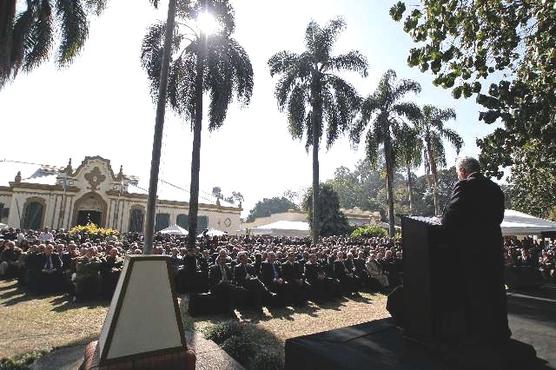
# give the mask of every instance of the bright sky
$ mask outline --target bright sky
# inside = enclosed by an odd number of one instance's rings
[[[338,42],[336,54],[356,48],[369,58],[369,78],[363,79],[355,75],[346,75],[364,96],[374,91],[381,75],[389,68],[396,70],[399,78],[411,78],[420,82],[423,90],[419,97],[407,96],[418,103],[456,108],[457,120],[447,125],[458,131],[465,141],[463,154],[478,155],[475,139],[489,133],[494,129],[478,121],[479,106],[473,100],[453,100],[449,91],[432,86],[432,76],[406,66],[406,58],[413,43],[402,29],[402,24],[392,21],[388,12],[394,0],[355,0],[345,1],[323,0],[235,0],[236,26],[235,37],[248,53],[254,68],[255,85],[251,104],[243,109],[236,105],[230,108],[224,127],[214,133],[204,131],[202,139],[200,188],[209,193],[213,186],[220,186],[226,195],[235,190],[245,195],[244,214],[261,198],[281,195],[286,189],[301,190],[311,185],[311,156],[305,151],[304,142],[294,141],[288,134],[286,116],[278,111],[273,93],[274,83],[269,74],[267,61],[271,55],[282,50],[302,51],[305,28],[311,19],[323,23],[338,15],[345,17],[348,26]],[[8,129],[0,147],[0,158],[65,166],[70,156],[76,167],[86,155],[99,155],[110,159],[115,171],[123,164],[125,173],[136,175],[148,182],[154,128],[155,108],[149,93],[146,75],[140,67],[140,45],[147,27],[158,17],[165,17],[165,10],[154,11],[147,0],[112,0],[103,15],[93,20],[88,41],[82,53],[69,68],[59,70],[50,62],[28,74],[22,74],[12,83],[0,90],[0,125]],[[188,123],[168,111],[164,132],[161,178],[189,189],[192,134]],[[363,156],[363,146],[357,151],[352,150],[347,139],[342,137],[329,151],[322,149],[320,153],[320,180],[331,178],[336,168],[343,165],[352,168]],[[454,163],[455,151],[448,149],[448,163]]]

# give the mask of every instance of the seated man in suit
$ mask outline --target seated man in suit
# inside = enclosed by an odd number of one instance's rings
[[[183,271],[182,276],[183,282],[183,286],[186,292],[197,293],[205,291],[208,287],[205,283],[205,275],[202,268],[202,263],[200,263],[201,257],[198,252],[197,248],[188,248],[185,255],[182,260],[183,266]]]
[[[504,217],[504,194],[499,186],[481,174],[479,162],[475,158],[465,157],[458,160],[456,170],[459,180],[455,186],[450,200],[444,211],[442,222],[448,236],[452,241],[460,257],[456,268],[462,269],[463,283],[463,306],[466,323],[466,343],[487,343],[491,344],[505,342],[510,338],[511,332],[508,325],[506,295],[504,283],[504,272],[503,241],[500,225]]]
[[[282,277],[281,265],[276,259],[276,254],[272,251],[268,251],[266,261],[261,263],[261,279],[264,284],[270,292],[277,294],[276,305],[281,305],[285,304],[286,300],[286,290],[285,292],[286,283]]]
[[[388,278],[384,272],[382,266],[379,262],[375,253],[371,253],[368,258],[366,262],[366,267],[370,278],[372,282],[376,282],[371,287],[377,290],[384,289],[389,287],[389,283]]]
[[[305,264],[304,269],[304,274],[309,287],[310,294],[318,303],[331,298],[339,291],[338,283],[334,279],[327,277],[323,266],[317,261],[317,257],[315,253],[310,253],[308,260]]]
[[[287,256],[287,260],[281,265],[282,277],[286,284],[286,289],[293,300],[293,304],[300,306],[305,305],[306,303],[307,286],[304,279],[303,270],[303,266],[299,263],[295,261],[295,252],[291,249]]]
[[[338,251],[336,255],[336,259],[334,262],[334,272],[335,276],[339,281],[343,291],[348,294],[352,294],[356,292],[356,283],[355,278],[352,272],[348,270],[344,262],[343,253],[344,252]]]
[[[239,264],[236,265],[234,269],[234,280],[236,284],[246,289],[249,293],[249,295],[251,306],[258,310],[262,308],[263,297],[268,294],[268,291],[264,285],[259,279],[252,264],[250,264],[246,251],[240,251],[237,256]]]
[[[209,269],[209,280],[211,293],[216,296],[225,308],[226,312],[230,312],[233,311],[235,294],[237,294],[235,287],[232,281],[233,275],[231,268],[227,264],[228,260],[227,251],[222,248],[219,252],[215,262]]]
[[[118,255],[118,251],[116,248],[112,247],[108,252],[106,256],[102,260],[100,269],[101,281],[101,286],[102,296],[108,299],[111,299],[117,284],[123,265],[124,260]]]
[[[354,271],[359,280],[360,286],[367,287],[369,286],[369,274],[366,267],[366,262],[364,250],[360,250],[357,255],[357,258],[353,258]]]
[[[51,244],[47,244],[41,262],[42,270],[41,268],[40,293],[47,293],[56,292],[63,288],[62,262],[59,255],[53,252],[55,247]]]

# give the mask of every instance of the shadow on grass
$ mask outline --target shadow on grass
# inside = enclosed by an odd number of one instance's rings
[[[50,302],[54,306],[50,311],[59,312],[64,312],[68,310],[85,307],[91,309],[102,307],[109,307],[110,303],[108,300],[92,300],[72,302],[72,295],[67,294],[63,296],[56,298]]]

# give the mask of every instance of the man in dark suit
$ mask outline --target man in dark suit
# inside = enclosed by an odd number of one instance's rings
[[[479,162],[475,158],[465,157],[457,161],[456,169],[459,181],[454,188],[452,196],[444,211],[442,222],[449,237],[458,251],[463,280],[463,304],[466,321],[466,339],[471,342],[503,342],[512,335],[508,325],[506,295],[504,281],[503,241],[500,226],[504,216],[504,195],[499,186],[481,174]]]
[[[306,298],[307,286],[304,280],[303,271],[303,266],[295,261],[295,252],[293,251],[288,252],[287,260],[281,265],[282,277],[286,284],[286,289],[293,300],[294,305],[298,306],[302,306],[306,304]]]
[[[253,266],[249,261],[246,251],[240,251],[237,256],[239,264],[236,265],[234,269],[234,279],[236,284],[246,289],[249,293],[249,295],[251,306],[257,310],[261,310],[264,296],[268,295],[268,291],[264,285],[259,279]]]
[[[277,295],[276,300],[272,304],[277,306],[284,305],[286,301],[286,291],[285,293],[286,282],[282,279],[281,264],[276,260],[276,256],[274,252],[270,251],[267,254],[267,259],[261,263],[261,279],[263,283],[269,291]]]
[[[209,274],[210,290],[220,301],[228,313],[234,309],[234,296],[235,292],[234,285],[232,282],[233,276],[232,270],[227,264],[228,257],[226,249],[221,249],[216,259],[216,263],[210,267]]]
[[[42,257],[40,264],[42,268],[41,270],[40,293],[48,293],[57,292],[63,287],[62,266],[62,261],[57,253],[54,253],[54,249],[53,245],[49,244],[45,246],[45,251]]]

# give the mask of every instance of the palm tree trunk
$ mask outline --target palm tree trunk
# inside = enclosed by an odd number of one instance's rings
[[[406,164],[407,170],[407,186],[408,190],[409,210],[411,214],[413,210],[412,188],[411,169],[411,167],[409,163]]]
[[[312,127],[312,152],[313,161],[312,165],[313,171],[313,194],[312,198],[313,220],[311,227],[313,244],[317,244],[319,239],[321,223],[320,216],[319,187],[319,150],[320,128],[320,124],[322,117],[321,93],[317,78],[313,77],[311,89],[313,106],[312,107],[311,121]]]
[[[165,36],[158,97],[155,124],[155,129],[153,143],[149,188],[144,238],[144,243],[143,250],[144,254],[151,254],[152,250],[155,216],[156,199],[158,180],[160,162],[162,138],[166,103],[169,65],[171,53],[171,45],[173,33],[176,10],[176,0],[170,0],[169,4]]]
[[[427,149],[429,160],[429,164],[432,176],[432,187],[433,197],[434,209],[435,215],[439,215],[439,208],[437,194],[437,170],[434,155],[432,146],[430,142],[428,142],[427,145]]]
[[[200,160],[201,138],[202,128],[203,106],[203,78],[205,65],[207,41],[207,34],[201,34],[200,52],[201,54],[197,63],[195,86],[196,101],[193,134],[193,142],[191,168],[190,198],[189,205],[189,223],[188,247],[194,247],[196,242],[198,219],[199,178],[200,168]]]
[[[16,0],[2,0],[0,3],[0,89],[4,82],[10,74],[11,66],[11,58],[13,35],[13,24],[15,16],[16,4]]]
[[[393,165],[392,150],[390,140],[388,136],[384,142],[385,157],[386,167],[386,180],[388,203],[389,232],[389,236],[393,237],[395,234],[394,204],[393,189]]]

